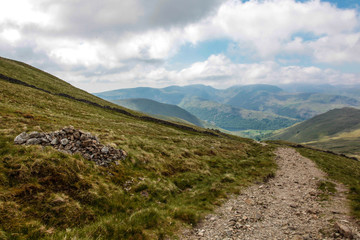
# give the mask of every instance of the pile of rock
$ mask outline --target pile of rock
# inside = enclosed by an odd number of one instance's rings
[[[48,133],[33,132],[29,133],[24,132],[18,135],[14,140],[15,144],[36,145],[48,146],[52,146],[57,149],[63,152],[71,154],[79,153],[86,159],[93,161],[98,165],[104,166],[108,166],[112,162],[118,163],[117,161],[125,159],[127,155],[125,151],[123,150],[113,148],[113,147],[100,144],[99,139],[89,133],[74,129],[74,127],[70,126],[68,127],[64,127],[62,130]]]

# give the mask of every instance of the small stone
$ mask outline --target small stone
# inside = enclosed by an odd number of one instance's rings
[[[353,234],[351,230],[346,226],[338,222],[336,222],[334,226],[337,231],[342,235],[347,238],[351,239],[353,238]]]
[[[126,151],[122,150],[119,151],[121,151],[121,155],[125,158],[127,157],[127,155]]]
[[[40,137],[40,133],[36,131],[34,131],[29,134],[29,138],[36,138]]]
[[[69,140],[65,138],[64,139],[60,139],[62,140],[60,141],[63,146],[67,145],[69,142]]]
[[[73,134],[74,138],[76,139],[80,139],[80,132],[79,131],[75,131]]]
[[[51,145],[58,145],[59,144],[59,140],[56,138],[55,138],[51,141]]]
[[[63,131],[66,133],[71,133],[69,134],[73,133],[74,129],[74,127],[72,126],[67,127],[63,128]]]
[[[109,152],[109,148],[105,146],[101,149],[101,153],[107,154]]]
[[[26,143],[28,145],[33,145],[40,144],[41,140],[37,138],[31,138],[27,140]]]
[[[92,140],[88,139],[89,140],[84,140],[82,143],[82,145],[86,147],[86,146],[90,146],[92,144]]]
[[[15,137],[14,142],[16,144],[22,144],[26,142],[30,137],[29,136],[26,132],[22,132],[22,133]]]

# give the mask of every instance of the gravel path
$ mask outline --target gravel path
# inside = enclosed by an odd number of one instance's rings
[[[208,216],[194,229],[185,231],[180,239],[252,239],[332,239],[345,239],[349,238],[360,239],[356,226],[348,215],[348,202],[345,196],[346,187],[337,184],[337,193],[328,201],[319,201],[320,192],[317,188],[317,182],[326,179],[326,175],[316,167],[315,163],[301,155],[291,148],[280,148],[276,151],[279,168],[275,177],[265,184],[252,186],[245,190],[239,195],[229,200],[213,214]]]

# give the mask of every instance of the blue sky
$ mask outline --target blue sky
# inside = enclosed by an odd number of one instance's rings
[[[235,0],[166,0],[106,0],[102,1],[90,0],[57,1],[53,0],[13,0],[1,2],[0,13],[0,50],[1,56],[23,61],[49,72],[84,90],[95,92],[121,88],[144,86],[161,87],[173,85],[204,84],[219,88],[225,88],[230,86],[260,83],[272,84],[297,83],[336,84],[360,84],[360,9],[358,0],[330,0],[326,1],[314,0],[251,0],[247,1]]]

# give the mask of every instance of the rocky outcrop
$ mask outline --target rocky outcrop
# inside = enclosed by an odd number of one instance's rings
[[[63,152],[70,154],[74,154],[79,153],[86,159],[93,161],[98,165],[103,166],[107,166],[111,163],[114,162],[118,164],[118,161],[126,158],[127,154],[124,150],[114,148],[110,146],[106,146],[100,143],[98,138],[92,134],[75,129],[71,126],[65,127],[59,131],[52,132],[48,133],[42,133],[34,131],[29,133],[23,132],[14,138],[14,144],[34,145],[51,146]]]

